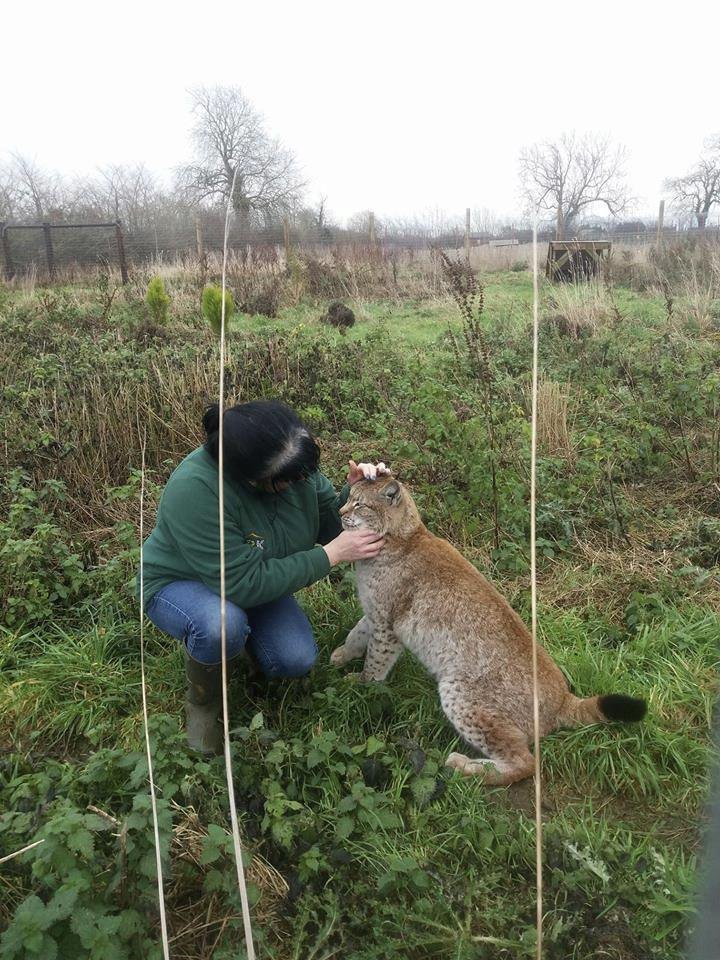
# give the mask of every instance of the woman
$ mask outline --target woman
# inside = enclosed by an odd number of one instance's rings
[[[228,667],[235,663],[246,647],[268,677],[300,677],[309,672],[317,658],[317,647],[307,618],[292,594],[327,575],[334,564],[376,556],[385,541],[372,531],[343,531],[338,513],[353,483],[386,471],[383,464],[350,464],[347,482],[339,496],[318,469],[320,453],[317,443],[293,410],[278,401],[240,403],[224,413],[224,479],[226,630]],[[188,684],[186,699],[187,736],[190,746],[208,754],[221,751],[223,733],[217,721],[221,702],[221,646],[218,483],[219,409],[214,404],[202,418],[207,440],[180,463],[169,479],[160,500],[155,527],[143,546],[145,614],[158,628],[183,642]]]

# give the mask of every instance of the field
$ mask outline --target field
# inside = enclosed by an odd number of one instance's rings
[[[542,288],[538,544],[541,637],[580,695],[618,691],[648,698],[648,719],[639,726],[604,725],[554,734],[543,741],[545,926],[547,960],[680,958],[691,917],[700,827],[705,799],[720,622],[720,259],[703,249],[669,254],[654,265],[621,260],[612,276],[583,288]],[[159,265],[170,300],[168,317],[150,314],[144,298],[151,272],[138,271],[126,290],[104,273],[49,287],[32,281],[0,289],[0,386],[3,408],[0,504],[0,858],[41,837],[45,843],[3,865],[0,879],[0,958],[160,958],[154,857],[141,712],[138,609],[131,589],[139,554],[140,441],[147,435],[148,530],[164,483],[174,465],[200,442],[201,410],[216,394],[217,341],[200,313],[200,294],[217,266]],[[318,666],[305,681],[233,683],[231,723],[238,803],[248,858],[258,956],[280,960],[379,960],[390,957],[472,960],[534,956],[534,835],[532,782],[498,790],[446,773],[442,760],[456,744],[424,670],[405,656],[386,683],[359,689],[329,665],[329,653],[359,617],[351,570],[344,568],[300,594],[322,647]],[[273,318],[239,312],[230,322],[226,391],[233,401],[276,395],[299,409],[322,441],[324,470],[339,487],[348,458],[386,459],[414,492],[429,528],[456,544],[528,618],[530,275],[523,260],[481,275],[485,298],[464,321],[438,263],[299,258],[288,266],[234,263],[229,282],[240,307],[271,299]],[[175,643],[150,627],[147,634],[149,710],[160,805],[172,958],[244,957],[222,759],[201,762],[184,747],[182,731],[183,668]],[[339,295],[354,309],[358,322],[345,334],[319,321],[330,300]]]

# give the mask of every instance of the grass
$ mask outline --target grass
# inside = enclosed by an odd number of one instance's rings
[[[446,336],[448,328],[459,331],[460,321],[451,296],[441,295],[423,299],[394,301],[370,299],[347,300],[356,315],[357,323],[344,334],[328,327],[327,334],[330,342],[360,341],[384,331],[413,346],[429,345]],[[532,281],[528,274],[507,273],[489,275],[486,285],[486,314],[490,323],[500,322],[506,327],[516,327],[527,321],[528,307],[532,302]],[[283,308],[276,319],[235,314],[230,327],[239,334],[258,332],[268,334],[285,329],[290,325],[315,325],[322,311],[320,307],[312,304],[302,303],[297,306]]]
[[[717,471],[712,449],[719,355],[715,329],[684,309],[681,290],[670,318],[665,298],[619,286],[595,290],[591,304],[565,290],[567,314],[599,309],[577,339],[547,321],[542,333],[543,373],[564,395],[548,397],[555,423],[540,463],[539,550],[542,639],[579,694],[626,692],[648,698],[649,718],[639,726],[603,725],[553,734],[543,742],[546,959],[678,959],[691,916],[699,828],[706,794],[711,714],[716,697],[720,600]],[[215,344],[197,316],[195,279],[166,270],[171,320],[148,339],[142,285],[118,298],[109,321],[99,324],[100,302],[91,286],[6,291],[0,308],[3,397],[10,411],[4,435],[0,570],[5,626],[0,634],[0,745],[0,855],[44,835],[47,841],[1,876],[0,926],[8,928],[3,957],[33,958],[33,929],[52,939],[60,957],[156,956],[157,922],[142,740],[137,611],[128,584],[137,562],[138,418],[148,426],[148,514],[154,508],[169,470],[198,440],[199,413],[214,391]],[[329,665],[329,654],[359,616],[352,575],[346,570],[303,591],[301,598],[317,634],[321,657],[309,679],[232,689],[233,748],[243,833],[254,854],[251,895],[261,957],[279,960],[406,957],[470,960],[534,956],[534,851],[532,783],[490,791],[476,781],[447,775],[442,763],[457,741],[439,707],[433,680],[406,654],[386,683],[360,688]],[[487,275],[483,319],[494,369],[493,400],[498,438],[501,545],[493,547],[485,431],[454,304],[428,280],[428,296],[381,295],[371,286],[350,302],[359,321],[345,336],[318,323],[322,299],[305,296],[283,306],[276,320],[236,316],[230,336],[229,389],[238,398],[274,392],[303,411],[320,436],[327,472],[339,484],[347,457],[389,457],[415,492],[431,529],[454,540],[527,616],[527,390],[530,275],[514,270]],[[201,762],[187,753],[182,736],[183,663],[175,643],[149,627],[147,669],[156,771],[173,872],[167,900],[175,958],[235,957],[241,940],[232,863],[225,843],[227,815],[222,761]],[[82,889],[80,933],[52,898]],[[557,290],[543,286],[543,317],[557,313]],[[88,804],[112,818],[113,831],[86,820]],[[110,947],[101,938],[118,922]]]

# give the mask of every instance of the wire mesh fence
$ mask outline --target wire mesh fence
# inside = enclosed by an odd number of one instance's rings
[[[71,279],[90,269],[117,269],[125,282],[134,267],[144,267],[160,262],[197,262],[222,250],[223,225],[219,218],[208,217],[189,222],[162,222],[128,230],[121,221],[89,223],[0,223],[1,251],[4,276],[8,281],[31,273],[39,279]],[[440,232],[431,230],[406,232],[376,230],[372,218],[367,229],[355,231],[324,227],[310,228],[286,220],[260,228],[243,226],[238,218],[230,228],[229,248],[233,257],[242,262],[273,264],[290,260],[292,253],[319,256],[351,256],[355,258],[392,257],[403,251],[409,255],[435,247],[463,252],[470,259],[470,251],[479,248],[498,252],[496,260],[512,262],[515,247],[518,257],[531,239],[531,231],[520,229],[499,235],[461,230]],[[631,231],[617,231],[600,228],[583,228],[577,232],[577,238],[587,240],[610,240],[623,247],[639,247],[699,239],[720,243],[720,228],[680,230],[666,227],[661,233],[650,227]],[[546,230],[539,234],[540,241],[554,239],[554,231]]]

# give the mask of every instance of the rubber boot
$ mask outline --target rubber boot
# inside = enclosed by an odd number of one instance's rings
[[[220,755],[223,748],[223,730],[221,722],[222,704],[222,663],[207,665],[196,660],[185,650],[186,675],[188,684],[185,701],[186,725],[187,738],[189,746],[206,756]],[[227,661],[227,672],[229,681],[239,657],[237,656]]]

